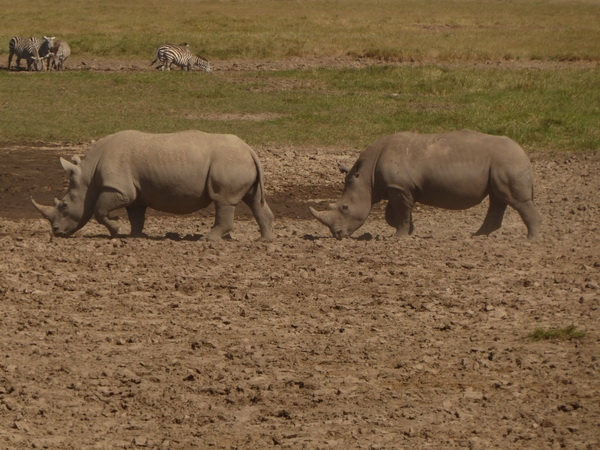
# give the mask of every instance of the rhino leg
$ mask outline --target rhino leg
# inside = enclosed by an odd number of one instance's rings
[[[120,208],[128,206],[129,201],[120,192],[114,191],[103,191],[99,196],[96,202],[94,212],[95,217],[98,222],[106,226],[113,238],[119,234],[119,221],[109,217],[110,212]]]
[[[215,222],[210,232],[206,235],[206,239],[210,241],[217,241],[221,239],[223,235],[224,235],[233,229],[234,225],[234,219],[235,205],[224,203],[215,202]]]
[[[480,228],[474,235],[488,235],[501,227],[507,204],[499,199],[493,194],[490,194],[489,199],[489,205],[487,213],[483,223]]]
[[[129,220],[131,225],[131,236],[143,236],[143,231],[145,220],[146,206],[140,205],[131,205],[126,208]]]
[[[542,218],[541,215],[534,206],[533,201],[529,200],[528,201],[512,204],[511,205],[519,214],[526,226],[528,231],[528,239],[535,241],[539,240],[539,229],[542,222]]]
[[[272,228],[274,216],[266,201],[261,201],[261,195],[254,187],[253,192],[248,193],[243,200],[251,210],[259,226],[262,240],[269,242],[275,239]]]
[[[413,233],[414,227],[412,217],[412,210],[414,206],[414,201],[409,193],[402,189],[396,188],[388,188],[388,202],[385,213],[385,219],[388,224],[397,229],[393,237],[396,238],[403,238]]]

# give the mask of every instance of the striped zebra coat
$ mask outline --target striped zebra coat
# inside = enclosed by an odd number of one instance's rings
[[[9,41],[9,48],[8,69],[9,71],[12,61],[13,55],[16,56],[16,62],[17,70],[20,69],[20,62],[22,58],[27,59],[27,70],[31,70],[32,66],[37,71],[43,70],[43,58],[40,57],[39,52],[42,42],[38,37],[32,37],[28,39],[23,37],[15,36]]]
[[[190,71],[196,66],[208,72],[211,72],[211,66],[209,61],[202,57],[195,55],[191,52],[186,44],[177,45],[169,44],[163,44],[157,48],[157,55],[155,60],[150,64],[152,65],[158,61],[160,61],[160,65],[156,67],[164,71],[165,70],[170,71],[172,63],[180,67],[184,70]]]
[[[71,50],[69,45],[66,41],[62,40],[57,40],[52,49],[50,54],[49,67],[58,70],[64,70],[64,63],[67,58],[71,55]]]
[[[55,37],[42,36],[44,40],[41,44],[39,51],[39,57],[46,60],[46,68],[50,70],[51,64],[51,53],[52,49],[55,44]],[[43,64],[42,69],[43,71]]]

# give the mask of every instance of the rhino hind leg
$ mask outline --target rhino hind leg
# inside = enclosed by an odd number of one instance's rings
[[[225,203],[215,202],[215,222],[210,232],[206,235],[206,239],[210,241],[217,241],[234,228],[234,221],[235,205]]]
[[[118,220],[109,217],[110,212],[123,207],[127,207],[129,202],[119,191],[108,190],[101,193],[98,198],[95,205],[94,214],[97,221],[107,227],[112,237],[118,236],[120,225]]]
[[[535,241],[539,240],[539,229],[542,222],[542,218],[540,214],[535,207],[532,200],[529,200],[522,202],[511,205],[519,214],[526,226],[528,231],[528,239]]]
[[[483,223],[475,235],[488,235],[501,227],[507,204],[496,197],[492,193],[489,197],[489,205],[487,213]]]
[[[251,210],[256,221],[257,221],[260,231],[262,240],[269,242],[274,240],[274,235],[272,230],[274,218],[274,216],[266,201],[261,200],[261,196],[257,189],[253,189],[253,192],[249,192],[244,198],[243,200]]]
[[[143,236],[143,230],[145,222],[146,206],[140,205],[131,205],[126,208],[128,216],[131,226],[131,236]]]

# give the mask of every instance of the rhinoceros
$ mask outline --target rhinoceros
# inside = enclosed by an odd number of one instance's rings
[[[518,211],[527,228],[529,239],[537,239],[542,218],[533,204],[533,175],[529,158],[518,144],[506,137],[495,136],[467,130],[436,134],[420,134],[404,132],[385,137],[375,142],[363,151],[351,169],[340,166],[341,171],[346,173],[345,186],[341,198],[326,211],[320,212],[310,207],[311,214],[330,229],[334,237],[341,239],[349,236],[364,224],[373,205],[382,200],[388,200],[385,212],[386,222],[396,229],[394,238],[400,238],[413,233],[412,209],[416,202],[426,205],[454,210],[466,209],[476,205],[489,195],[489,208],[483,223],[475,235],[487,235],[500,228],[507,205]]]
[[[55,199],[55,206],[43,206],[32,200],[33,204],[51,224],[54,235],[64,237],[72,234],[81,228],[94,216],[98,222],[106,226],[113,237],[119,234],[119,225],[117,220],[108,216],[113,210],[126,207],[132,235],[142,235],[147,207],[168,213],[185,214],[199,210],[214,202],[216,215],[214,225],[206,236],[207,240],[218,240],[233,228],[235,206],[242,200],[249,206],[260,228],[261,238],[268,241],[273,239],[272,225],[273,215],[265,199],[262,168],[255,152],[237,136],[205,133],[193,130],[167,134],[152,134],[129,130],[107,136],[94,143],[83,159],[76,156],[70,162],[60,157],[61,166],[71,175],[69,189],[62,200]]]

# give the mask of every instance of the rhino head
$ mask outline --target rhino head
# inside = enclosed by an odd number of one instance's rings
[[[91,212],[86,211],[85,202],[87,187],[82,175],[81,160],[78,156],[74,156],[70,162],[60,157],[61,166],[70,174],[70,183],[69,188],[62,200],[54,199],[54,206],[48,206],[39,204],[32,199],[31,200],[33,204],[42,215],[46,219],[50,222],[53,234],[60,237],[66,237],[74,233],[89,221],[91,216]]]
[[[371,197],[371,182],[370,177],[361,173],[361,161],[359,160],[351,170],[340,164],[339,165],[340,171],[346,174],[345,185],[343,193],[338,202],[330,205],[328,210],[320,212],[309,206],[310,213],[319,221],[328,227],[336,239],[342,239],[351,235],[364,224],[370,212],[373,203]]]

